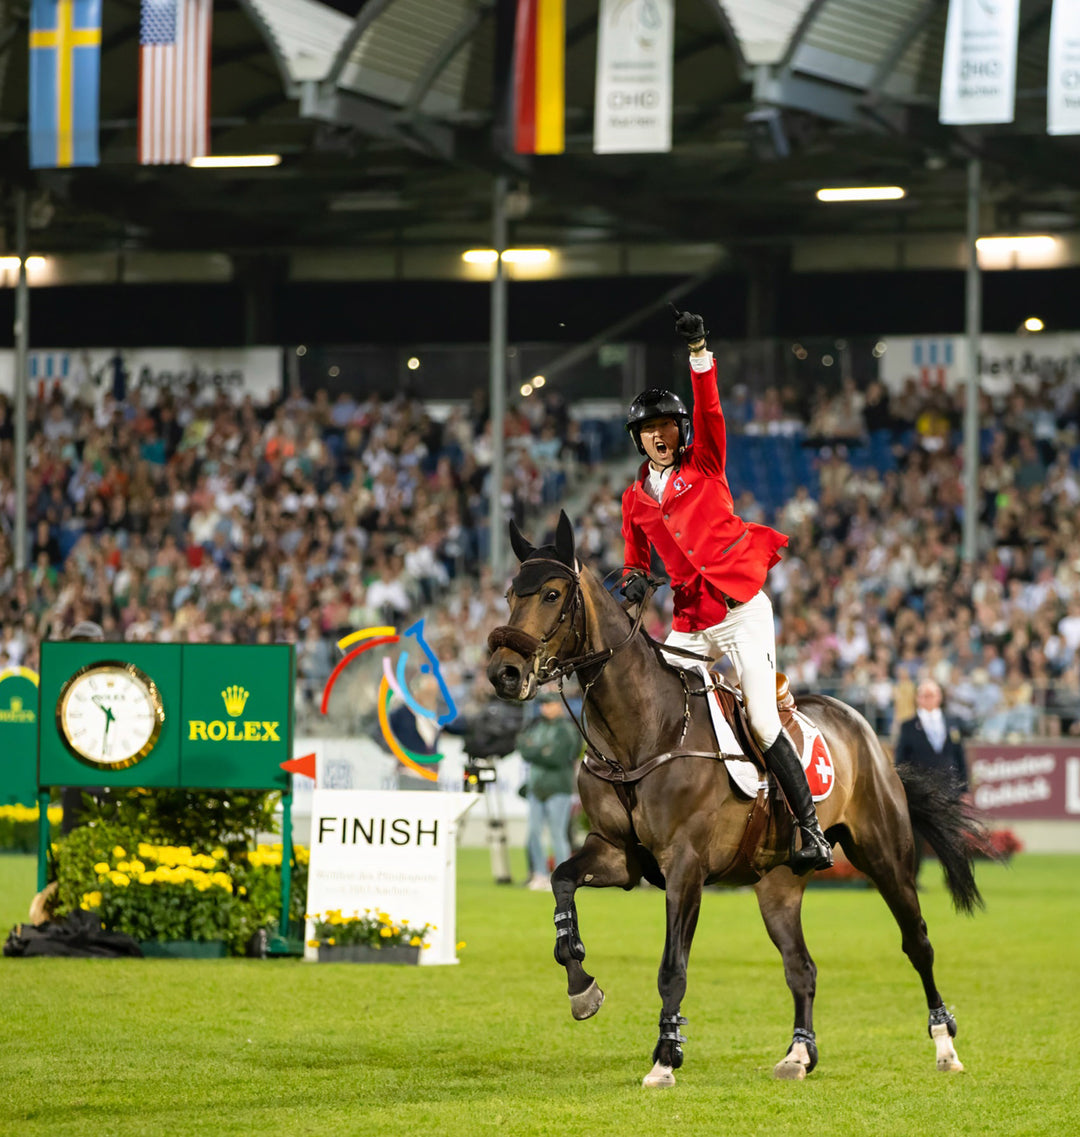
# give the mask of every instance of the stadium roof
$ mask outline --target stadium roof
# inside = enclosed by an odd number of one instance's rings
[[[512,0],[364,0],[345,11],[319,0],[217,0],[213,27],[212,146],[214,153],[281,153],[284,162],[274,169],[236,172],[136,165],[138,2],[103,0],[101,167],[91,170],[44,171],[23,175],[35,189],[34,246],[44,252],[213,249],[244,257],[379,248],[398,258],[423,247],[463,248],[489,242],[492,174],[508,173],[517,185],[513,240],[554,246],[707,243],[738,252],[813,239],[958,234],[964,229],[964,157],[975,150],[988,158],[992,205],[987,226],[1074,228],[1080,183],[1076,141],[1045,134],[1045,75],[1051,0],[1022,0],[1016,123],[959,132],[937,124],[937,94],[947,4],[935,0],[676,0],[674,147],[669,155],[595,155],[591,152],[597,0],[567,4],[567,153],[556,157],[521,158],[508,154],[497,109],[505,104],[513,10]],[[0,157],[7,171],[26,170],[26,10],[0,0]],[[909,190],[906,200],[883,207],[823,208],[812,195],[821,184],[899,183]]]

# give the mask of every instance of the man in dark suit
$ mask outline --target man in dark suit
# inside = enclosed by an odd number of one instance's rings
[[[919,683],[916,693],[916,716],[901,724],[899,737],[895,751],[895,763],[922,767],[949,776],[959,795],[968,793],[967,771],[959,721],[945,716],[942,706],[943,698],[942,689],[934,679],[926,678]],[[920,867],[925,850],[924,841],[916,838],[916,875]]]

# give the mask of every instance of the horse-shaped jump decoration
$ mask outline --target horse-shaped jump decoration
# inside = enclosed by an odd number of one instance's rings
[[[734,789],[716,753],[716,735],[701,695],[702,673],[668,665],[659,650],[597,578],[576,561],[572,526],[563,512],[553,546],[535,547],[511,524],[511,541],[521,565],[509,591],[510,623],[491,632],[488,677],[501,698],[518,701],[532,699],[540,685],[576,673],[585,695],[580,725],[589,747],[578,778],[581,801],[592,827],[581,850],[554,870],[556,960],[566,968],[572,1015],[581,1020],[596,1014],[605,996],[586,969],[574,895],[580,886],[633,888],[643,876],[666,891],[667,936],[657,981],[662,1002],[659,1037],[645,1086],[670,1086],[683,1060],[680,1008],[686,989],[687,963],[705,884],[753,882],[766,929],[780,953],[795,1009],[793,1039],[774,1072],[777,1077],[803,1079],[819,1059],[812,1020],[816,971],[801,928],[801,902],[808,878],[795,876],[787,866],[793,821],[783,806],[760,814]],[[939,1071],[963,1070],[953,1043],[957,1027],[934,983],[932,950],[915,888],[914,828],[939,855],[956,908],[968,912],[982,902],[972,873],[971,844],[981,829],[950,792],[931,775],[911,768],[896,769],[866,719],[837,699],[813,696],[800,698],[799,711],[822,732],[833,762],[834,789],[817,807],[825,834],[875,883],[901,930],[902,946],[923,983]],[[754,839],[748,841],[748,818],[760,815]]]

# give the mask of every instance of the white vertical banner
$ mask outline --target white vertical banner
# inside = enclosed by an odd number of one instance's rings
[[[307,904],[309,915],[340,909],[345,917],[378,907],[396,920],[416,928],[428,922],[437,928],[429,937],[430,948],[420,952],[421,964],[456,964],[456,844],[458,820],[479,800],[479,795],[449,792],[314,789],[313,793]],[[306,921],[305,943],[313,937],[314,920]],[[317,950],[307,947],[304,958],[317,958]]]
[[[1019,0],[950,0],[947,22],[940,94],[939,119],[943,124],[958,125],[1005,123],[1013,122],[1014,113]]]
[[[672,83],[674,31],[674,0],[600,0],[594,122],[594,153],[665,152],[671,150]]]
[[[1076,0],[1054,0],[1051,23],[1049,50],[1047,96],[1047,132],[1052,135],[1080,134],[1080,2]]]

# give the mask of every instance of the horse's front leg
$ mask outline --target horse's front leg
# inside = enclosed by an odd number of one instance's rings
[[[594,979],[582,966],[586,951],[579,935],[575,897],[576,890],[583,885],[591,887],[623,886],[632,888],[642,875],[630,851],[614,844],[592,831],[587,837],[581,850],[556,868],[551,878],[556,904],[554,919],[556,932],[555,959],[566,968],[571,1009],[574,1019],[584,1020],[595,1014],[603,1002],[604,994]]]
[[[699,913],[705,874],[697,857],[692,850],[686,850],[663,866],[666,883],[667,936],[658,978],[658,987],[662,1002],[659,1038],[653,1053],[654,1066],[642,1081],[645,1087],[667,1087],[676,1084],[673,1071],[683,1064],[682,1042],[686,1041],[679,1028],[687,1022],[680,1014],[681,1004],[685,994],[688,957]]]

